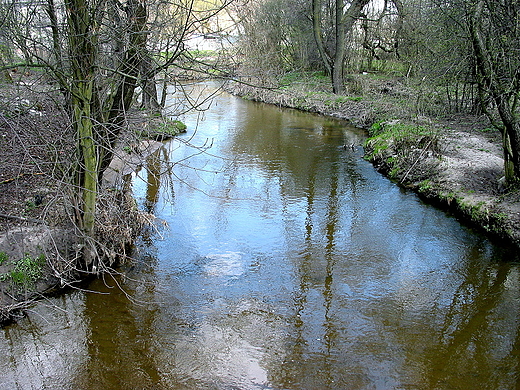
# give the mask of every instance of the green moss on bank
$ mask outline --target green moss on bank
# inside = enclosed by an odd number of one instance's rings
[[[182,133],[186,132],[187,127],[184,123],[180,121],[167,118],[160,118],[160,120],[154,121],[152,123],[151,129],[147,130],[141,130],[139,135],[143,138],[147,139],[151,139],[155,140],[160,141],[166,140],[174,137]]]
[[[46,263],[46,258],[44,254],[34,257],[26,253],[22,258],[9,262],[8,256],[3,251],[0,255],[2,260],[1,264],[10,269],[0,274],[0,281],[8,284],[10,291],[14,294],[33,292],[35,289],[35,282],[43,275],[43,267]]]
[[[424,181],[432,174],[436,162],[434,158],[426,169],[422,171],[425,159],[435,156],[438,150],[438,135],[436,130],[430,127],[422,126],[412,123],[404,123],[398,120],[378,121],[369,128],[369,137],[365,142],[365,158],[394,180],[405,181]],[[411,171],[414,166],[421,169]]]

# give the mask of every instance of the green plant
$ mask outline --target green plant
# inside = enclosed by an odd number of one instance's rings
[[[10,280],[14,286],[28,290],[33,289],[36,281],[42,274],[42,269],[46,259],[45,255],[41,254],[35,258],[28,254],[11,264],[15,265],[12,270],[6,273],[0,275],[0,280],[5,281]]]
[[[430,180],[427,179],[419,183],[418,191],[421,192],[427,192],[431,190],[432,188],[432,184]]]
[[[183,123],[181,121],[175,120],[166,120],[165,122],[161,123],[158,127],[153,130],[156,131],[156,132],[174,136],[177,135],[182,132],[186,131],[187,126]]]
[[[280,82],[280,86],[282,87],[286,87],[292,84],[298,80],[302,80],[302,76],[301,72],[288,72],[281,77]]]
[[[389,177],[392,179],[396,179],[400,170],[399,166],[397,165],[393,167],[389,173]]]
[[[34,201],[30,200],[27,200],[26,203],[25,211],[28,212],[29,212],[37,208],[37,206]]]
[[[368,130],[370,136],[375,136],[379,134],[382,130],[383,126],[383,119],[372,124]]]
[[[132,147],[130,146],[125,146],[121,149],[124,151],[129,154],[132,153]]]
[[[347,99],[348,101],[352,101],[357,102],[363,100],[363,97],[361,96],[351,96],[353,97],[348,97]]]
[[[398,162],[398,158],[395,156],[391,156],[386,159],[387,164],[391,165],[392,166]]]
[[[3,263],[8,261],[8,255],[4,252],[0,252],[0,265],[4,264]]]
[[[508,218],[508,214],[501,212],[494,215],[498,224],[502,224],[506,222]]]

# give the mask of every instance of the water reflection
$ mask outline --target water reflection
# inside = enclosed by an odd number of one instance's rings
[[[111,389],[130,388],[187,389],[368,389],[418,388],[433,389],[516,388],[519,375],[519,263],[503,261],[515,255],[492,244],[378,175],[362,158],[360,148],[342,148],[342,144],[360,144],[364,133],[333,120],[253,103],[223,95],[213,102],[210,110],[185,116],[190,134],[166,144],[132,179],[139,205],[159,218],[158,224],[140,239],[138,262],[117,280],[97,281],[91,288],[98,293],[76,293],[54,304],[67,305],[67,316],[56,318],[56,325],[48,326],[34,314],[9,330],[0,341],[0,352],[9,357],[0,367],[1,384],[22,384],[27,388],[40,388],[42,383],[57,383],[54,388]],[[69,366],[54,364],[48,346],[65,339],[68,348],[59,352]],[[45,353],[39,353],[38,374],[21,377],[31,366],[20,351],[33,355],[37,348]],[[43,332],[49,340],[31,336],[31,332]]]
[[[109,389],[123,389],[152,388],[160,382],[160,376],[155,361],[154,352],[154,340],[149,337],[153,332],[153,324],[155,317],[153,305],[145,303],[133,303],[119,286],[120,282],[116,278],[108,277],[104,280],[98,280],[90,287],[96,292],[86,294],[84,315],[89,321],[88,326],[89,332],[87,339],[89,360],[85,363],[84,375],[76,376],[76,388]],[[105,299],[109,293],[110,299]]]
[[[84,306],[84,297],[80,294],[74,293],[63,297],[42,302],[36,307],[29,311],[27,317],[20,320],[18,324],[9,326],[1,330],[0,345],[0,389],[18,389],[22,390],[43,389],[62,389],[69,388],[75,381],[76,375],[84,373],[85,364],[88,360],[87,339],[89,333],[88,320],[83,314]]]
[[[153,213],[157,202],[159,197],[159,190],[161,183],[161,149],[160,149],[147,157],[145,166],[146,166],[147,175],[146,200],[144,207],[147,212]]]

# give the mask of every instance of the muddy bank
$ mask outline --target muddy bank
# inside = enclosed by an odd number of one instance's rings
[[[409,88],[397,80],[370,80],[361,76],[350,78],[347,96],[336,96],[329,92],[327,84],[297,83],[276,88],[255,88],[250,85],[234,83],[227,87],[229,92],[247,99],[321,114],[347,120],[357,126],[367,129],[370,138],[365,145],[365,158],[373,163],[376,169],[399,184],[416,192],[425,200],[453,213],[473,226],[487,233],[490,237],[520,248],[520,190],[506,190],[502,185],[503,165],[500,133],[493,129],[486,117],[465,115],[435,115],[441,111],[442,101],[432,101],[428,109],[419,110],[418,104],[408,105],[410,101],[419,101],[416,89]]]

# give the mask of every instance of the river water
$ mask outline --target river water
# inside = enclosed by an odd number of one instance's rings
[[[340,121],[237,99],[224,93],[203,104],[207,111],[193,111],[180,117],[188,126],[188,133],[167,143],[131,178],[138,205],[158,217],[155,227],[148,230],[138,242],[137,262],[122,269],[123,276],[94,281],[86,290],[39,302],[21,321],[0,331],[0,389],[515,389],[520,384],[520,269],[516,253],[497,246],[378,174],[362,157],[363,132]],[[214,85],[185,85],[193,101],[210,93]],[[172,87],[170,101],[172,109],[181,110],[186,101]]]

